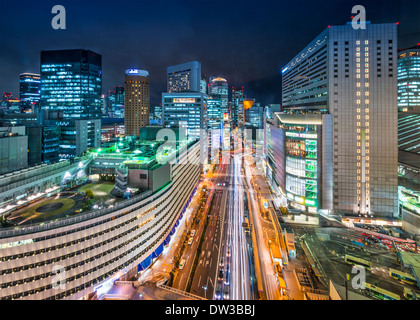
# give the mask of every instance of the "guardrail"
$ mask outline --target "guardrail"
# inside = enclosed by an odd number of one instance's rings
[[[117,285],[129,285],[131,286],[135,284],[135,281],[115,281],[114,284]]]
[[[207,300],[207,299],[178,289],[167,286],[162,283],[164,283],[168,280],[166,279],[164,279],[156,283],[156,285],[157,287],[167,291],[181,295],[195,300]]]
[[[105,294],[104,297],[105,300],[129,300],[130,298],[130,296],[128,295],[109,294]]]

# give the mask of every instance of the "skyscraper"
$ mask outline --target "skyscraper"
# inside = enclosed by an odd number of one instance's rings
[[[185,128],[187,136],[193,138],[200,138],[201,133],[200,129],[207,129],[207,95],[200,93],[181,92],[179,93],[162,93],[162,122],[165,127],[176,127]]]
[[[420,157],[420,133],[418,129],[420,122],[420,44],[407,49],[400,49],[398,55],[398,113],[398,146],[400,150],[414,154]],[[405,154],[400,152],[400,156]]]
[[[207,94],[207,80],[206,75],[202,74],[201,76],[200,85],[200,92],[206,94]]]
[[[80,49],[41,51],[41,108],[40,125],[55,126],[59,128],[59,156],[60,160],[73,158],[80,155],[91,147],[99,147],[101,134],[102,78],[102,56],[89,50]],[[49,146],[43,145],[43,150]],[[42,142],[47,142],[48,138]]]
[[[420,42],[419,44],[410,48],[399,50],[398,55],[398,110],[401,112],[413,112],[420,113]]]
[[[191,62],[185,63],[173,66],[167,67],[167,93],[186,92],[200,92],[201,72],[201,64],[195,60]]]
[[[209,96],[210,96],[214,99],[219,99],[221,102],[221,113],[223,117],[227,117],[229,112],[228,107],[228,84],[227,80],[221,77],[216,77],[214,76],[210,78],[209,89]]]
[[[355,29],[349,24],[342,26],[332,26],[326,29],[282,69],[283,77],[282,95],[284,112],[290,114],[286,123],[281,124],[285,129],[285,147],[286,159],[285,170],[287,175],[285,188],[294,202],[301,205],[306,203],[308,187],[319,194],[331,194],[320,207],[344,214],[377,217],[392,217],[398,214],[397,189],[398,185],[397,174],[398,159],[397,150],[397,60],[397,24],[367,24],[365,29]],[[312,179],[302,178],[300,174],[304,174],[305,163],[298,163],[302,158],[307,160],[308,155],[317,160],[317,175]],[[309,126],[314,133],[307,133],[295,124],[299,124],[303,129]],[[317,114],[329,114],[333,118],[316,117]],[[301,142],[303,136],[311,141]],[[331,149],[325,148],[325,144],[331,144]]]
[[[102,71],[102,56],[89,50],[77,49],[72,50],[41,51],[41,82],[42,86],[41,97],[41,103],[42,109],[62,112],[64,119],[101,119]]]
[[[31,112],[39,112],[39,104],[41,96],[41,78],[39,74],[24,73],[20,75],[20,99],[21,107],[22,111]]]
[[[243,116],[243,108],[244,92],[243,87],[239,88],[232,87],[232,108],[231,112],[232,124],[233,127],[237,127],[239,126],[239,122],[242,122]]]
[[[125,132],[126,136],[139,136],[140,128],[146,127],[149,123],[150,101],[150,92],[149,75],[148,71],[136,69],[130,69],[126,71],[124,87],[125,99]]]
[[[114,90],[109,90],[104,96],[104,117],[111,118],[124,118],[124,87],[122,86],[118,86],[113,89]]]

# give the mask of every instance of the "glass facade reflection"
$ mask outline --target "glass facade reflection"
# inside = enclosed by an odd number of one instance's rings
[[[64,119],[101,119],[102,65],[102,56],[91,51],[78,49],[75,50],[41,51],[41,82],[42,86],[41,97],[41,101],[42,109],[54,111],[62,112]]]

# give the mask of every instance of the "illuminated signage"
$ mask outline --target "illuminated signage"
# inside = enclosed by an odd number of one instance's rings
[[[291,137],[306,138],[311,139],[315,139],[317,138],[317,134],[300,133],[292,132],[286,132],[286,136]]]
[[[196,101],[196,99],[194,98],[174,98],[173,101],[173,103],[195,103]]]

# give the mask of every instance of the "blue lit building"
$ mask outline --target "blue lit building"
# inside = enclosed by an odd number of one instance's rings
[[[41,51],[41,101],[42,117],[41,124],[59,126],[60,130],[59,155],[60,160],[73,159],[90,148],[100,147],[101,139],[102,73],[102,56],[89,50],[75,49],[71,50]]]
[[[64,119],[101,119],[102,70],[102,56],[89,50],[76,49],[72,50],[41,51],[41,103],[42,109],[53,111],[62,111]]]
[[[41,90],[41,79],[39,74],[25,73],[20,75],[20,102],[21,110],[27,112],[35,112],[39,111],[39,106]]]
[[[228,84],[227,80],[221,77],[212,77],[210,78],[209,89],[209,96],[210,96],[214,99],[219,99],[221,102],[221,109],[223,117],[228,117]]]
[[[186,128],[187,136],[194,138],[200,138],[201,130],[207,129],[207,95],[201,93],[182,92],[178,93],[162,93],[162,122],[164,127],[175,127]]]
[[[398,108],[400,112],[420,112],[420,43],[419,45],[406,49],[400,49],[398,55]]]
[[[222,104],[220,99],[207,99],[207,115],[206,113],[207,120],[207,126],[209,134],[209,145],[212,151],[209,153],[210,157],[209,161],[211,161],[221,146],[223,139],[223,132],[224,123],[222,115]]]
[[[243,87],[239,88],[234,88],[233,86],[232,91],[232,108],[231,113],[232,125],[234,128],[239,126],[239,124],[241,116],[243,117],[243,106],[244,92]]]

